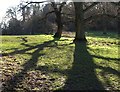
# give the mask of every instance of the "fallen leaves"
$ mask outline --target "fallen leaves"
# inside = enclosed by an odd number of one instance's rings
[[[47,74],[38,70],[35,70],[23,71],[24,69],[20,64],[14,57],[9,58],[5,58],[4,56],[3,60],[5,61],[0,62],[0,69],[2,72],[0,74],[2,74],[2,77],[0,78],[1,84],[1,86],[5,92],[6,91],[13,90],[13,91],[17,90],[15,91],[20,90],[28,90],[26,91],[30,90],[28,91],[34,90],[45,91],[43,92],[49,91],[53,89],[52,86],[53,88],[52,83],[57,79],[53,78],[52,78]],[[9,61],[9,59],[12,59],[14,62]]]
[[[95,38],[95,39],[92,38],[92,39],[91,38],[88,38],[89,41],[88,41],[88,45],[95,45],[95,46],[113,46],[113,45],[119,45],[120,44],[118,40],[114,40],[113,39],[112,40],[108,38],[107,38],[105,40],[101,38],[97,38],[97,39]],[[99,39],[99,40],[98,40]]]

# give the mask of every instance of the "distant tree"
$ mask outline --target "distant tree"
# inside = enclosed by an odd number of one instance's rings
[[[120,2],[115,2],[117,3],[112,2],[113,5],[116,6],[117,6],[117,29],[120,34],[120,30],[119,32],[120,29],[120,25],[119,27],[120,23]]]
[[[57,31],[54,36],[56,39],[56,37],[59,38],[61,37],[63,25],[62,22],[62,17],[61,19],[62,15],[62,10],[63,6],[67,3],[64,2],[60,3],[58,3],[53,0],[51,0],[51,3],[50,1],[52,8],[53,6],[53,11],[51,11],[47,13],[46,12],[45,19],[49,14],[54,13],[56,17],[55,21],[57,25]],[[25,8],[28,7],[26,6],[30,4],[36,3],[36,4],[40,3],[44,3],[44,1],[42,2],[28,2],[27,5],[24,6],[23,5],[22,10],[26,11],[25,10]],[[35,13],[35,11],[32,12]],[[24,16],[25,16],[25,15],[24,14]]]
[[[10,7],[6,12],[6,16],[4,18],[2,25],[2,34],[21,34],[22,33],[21,30],[22,29],[21,25],[21,21],[18,20],[18,8],[16,7]]]
[[[116,8],[115,8],[108,3],[90,2],[84,3],[86,2],[75,2],[67,3],[66,5],[66,0],[62,0],[61,2],[56,2],[56,0],[50,0],[50,2],[45,5],[40,6],[42,5],[40,4],[45,2],[43,1],[41,2],[25,2],[19,5],[22,11],[20,12],[22,16],[22,20],[18,20],[17,18],[18,14],[18,9],[13,7],[8,9],[7,14],[8,19],[9,17],[9,21],[7,25],[7,31],[8,29],[12,30],[12,28],[14,29],[18,29],[11,26],[16,25],[17,25],[21,26],[23,34],[26,33],[30,34],[43,33],[48,33],[49,31],[53,32],[51,30],[56,28],[56,32],[54,35],[55,38],[60,38],[64,27],[65,30],[74,30],[74,23],[75,25],[75,32],[76,32],[75,36],[75,40],[84,41],[86,41],[85,32],[86,27],[90,28],[91,27],[102,28],[107,25],[107,27],[107,28],[112,26],[108,26],[114,23],[115,26],[114,18],[116,18]],[[114,3],[115,7],[119,5],[116,3]],[[104,22],[104,18],[106,19]],[[53,27],[55,28],[50,28]],[[114,8],[114,12],[113,10]],[[108,22],[110,23],[107,23]],[[103,27],[100,27],[101,26]]]
[[[42,21],[41,17],[42,19],[42,11],[40,10],[42,10],[40,6],[40,3],[44,3],[42,2],[27,2],[27,3],[26,5],[26,1],[25,3],[20,5],[20,9],[22,12],[22,20],[23,24],[22,22],[23,26],[23,29],[25,34],[34,34],[39,33],[43,30],[40,30],[43,28],[40,26],[45,24],[46,23],[41,23],[40,18]]]
[[[10,19],[8,23],[8,29],[7,27],[8,34],[17,35],[22,34],[22,30],[21,23],[20,21],[14,18],[12,19]]]
[[[0,36],[2,33],[2,23],[0,23]]]

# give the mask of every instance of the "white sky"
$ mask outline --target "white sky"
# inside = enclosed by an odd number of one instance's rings
[[[20,1],[45,1],[43,0],[0,0],[0,23],[3,17],[4,17],[6,12],[8,8],[14,6],[19,5]]]
[[[3,16],[5,16],[5,13],[6,11],[9,7],[14,6],[19,4],[20,0],[1,0],[0,3],[0,21],[1,21]]]

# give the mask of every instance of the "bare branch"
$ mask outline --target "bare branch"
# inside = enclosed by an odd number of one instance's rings
[[[66,24],[71,22],[72,23],[76,22],[74,20],[71,20],[63,22],[63,24]]]
[[[63,2],[60,4],[59,11],[61,12],[63,7],[66,3],[67,2]]]
[[[46,19],[48,15],[56,11],[51,11],[47,13],[46,13],[44,18],[40,19],[42,20]]]
[[[28,3],[24,6],[20,8],[22,9],[26,8],[29,4],[35,3],[39,3],[37,4],[42,3],[49,2],[47,1],[43,1],[39,2],[25,2]]]
[[[116,6],[120,6],[120,2],[112,2],[110,3]]]
[[[73,14],[61,13],[62,15],[73,16]]]
[[[46,13],[45,17],[46,17],[50,14],[56,11],[51,11],[47,13]]]
[[[84,10],[84,12],[88,11],[88,10],[98,4],[100,2],[95,2],[93,3]]]
[[[51,6],[55,9],[53,10],[57,10],[57,4],[54,3],[56,2],[51,2]]]
[[[102,16],[106,16],[112,18],[118,18],[118,16],[116,16],[108,14],[99,14],[97,15],[91,16],[85,19],[84,18],[84,22],[90,21],[91,19],[95,19]]]

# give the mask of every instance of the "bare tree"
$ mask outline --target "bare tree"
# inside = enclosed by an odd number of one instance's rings
[[[60,38],[62,33],[63,26],[62,19],[62,10],[63,6],[67,3],[64,2],[57,4],[55,2],[51,2],[51,6],[53,7],[56,17],[57,31],[54,36],[54,38]]]
[[[6,12],[6,17],[10,19],[12,18],[13,20],[13,18],[17,19],[17,11],[18,11],[17,7],[12,7],[8,8],[8,10]]]
[[[55,19],[57,26],[57,31],[54,36],[54,38],[60,38],[62,33],[63,26],[62,21],[62,10],[63,6],[67,3],[63,1],[64,2],[59,3],[54,1],[55,0],[50,0],[51,6],[53,7],[53,11],[51,11],[47,13],[46,14],[44,20],[49,14],[54,13],[56,17],[56,19]],[[36,3],[43,3],[47,1],[43,1],[41,2],[29,2],[24,6],[21,8],[23,11],[23,21],[25,21],[25,9],[29,4]]]

